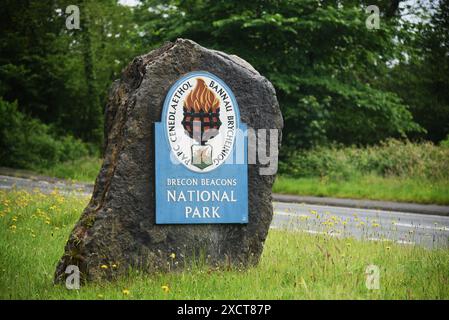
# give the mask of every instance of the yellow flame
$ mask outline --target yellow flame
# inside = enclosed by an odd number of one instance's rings
[[[189,111],[193,110],[197,113],[201,111],[208,112],[215,112],[219,107],[219,100],[213,91],[208,88],[203,79],[199,78],[195,87],[187,96],[184,102],[184,107]]]

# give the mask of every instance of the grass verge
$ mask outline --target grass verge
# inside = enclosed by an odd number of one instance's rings
[[[57,164],[52,167],[48,169],[43,169],[39,170],[40,174],[63,179],[68,179],[81,182],[94,183],[100,169],[102,163],[102,159],[97,158],[93,157],[86,157],[79,159],[65,162]]]
[[[277,193],[298,195],[319,196],[360,199],[381,200],[420,203],[426,204],[431,203],[445,205],[449,205],[449,181],[442,180],[434,181],[418,178],[385,177],[373,174],[367,175],[354,176],[350,178],[342,179],[326,177],[294,178],[283,176],[278,176],[273,187],[273,192]],[[75,181],[93,183],[98,173],[101,166],[102,160],[94,157],[88,157],[77,160],[71,161],[58,164],[49,169],[43,169],[39,171],[39,174]]]
[[[414,178],[382,177],[375,175],[366,175],[342,180],[325,178],[321,179],[317,177],[307,178],[291,178],[282,176],[278,176],[273,187],[273,192],[277,193],[301,195],[360,199],[380,200],[429,204],[429,203],[445,205],[449,205],[449,181],[444,181],[432,182],[427,180]]]
[[[423,248],[397,245],[386,242],[365,242],[352,239],[338,239],[322,235],[313,235],[297,232],[271,230],[259,266],[245,270],[212,270],[203,265],[192,266],[189,270],[171,274],[145,275],[135,271],[115,282],[105,282],[87,285],[79,290],[68,290],[62,286],[53,286],[52,281],[55,266],[62,253],[68,235],[88,199],[62,195],[55,191],[52,195],[0,191],[0,299],[449,299],[449,249],[428,250]],[[365,271],[370,263],[380,267],[380,290],[368,290],[365,285],[366,278]]]

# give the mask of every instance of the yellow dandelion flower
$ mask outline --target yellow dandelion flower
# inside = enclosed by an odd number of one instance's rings
[[[171,253],[170,256],[170,258],[175,259],[176,257],[175,253]]]
[[[131,292],[127,289],[123,289],[122,291],[123,295],[129,295],[130,293]]]
[[[108,269],[108,266],[104,264],[100,266],[102,270],[103,269]]]
[[[115,268],[113,269],[117,268],[117,265],[116,264],[112,264],[112,268]]]
[[[170,290],[168,285],[164,285],[160,287],[162,288],[161,289],[166,293],[168,293]]]

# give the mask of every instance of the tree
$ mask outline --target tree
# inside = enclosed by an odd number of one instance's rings
[[[132,19],[132,12],[130,8],[118,4],[116,0],[105,0],[98,2],[84,0],[77,3],[80,10],[80,29],[67,30],[65,23],[65,8],[73,2],[68,0],[36,1],[38,0],[12,1],[8,0],[1,3],[2,19],[0,23],[0,95],[8,102],[18,101],[19,110],[26,114],[39,119],[48,124],[53,124],[55,129],[59,134],[72,133],[76,136],[100,146],[102,137],[103,108],[108,90],[113,80],[119,77],[120,71],[136,54],[141,52],[139,46],[135,45],[135,25]]]
[[[445,138],[449,132],[449,93],[447,89],[449,85],[449,0],[443,0],[430,2],[434,5],[423,9],[420,18],[415,21],[409,22],[402,27],[408,31],[404,35],[403,57],[393,70],[390,80],[385,83],[392,90],[396,91],[401,98],[408,104],[416,122],[426,129],[426,133],[417,135],[416,138],[425,138],[437,142]]]
[[[144,44],[157,44],[165,40],[173,40],[178,37],[189,38],[205,46],[236,54],[250,62],[274,84],[285,120],[284,141],[288,148],[308,147],[328,141],[365,144],[374,143],[391,136],[405,136],[411,132],[419,130],[406,106],[396,94],[381,87],[379,83],[389,71],[388,64],[398,54],[394,41],[396,34],[396,21],[394,16],[385,20],[380,30],[370,31],[365,26],[366,15],[362,1],[328,1],[294,0],[285,1],[269,0],[242,1],[208,0],[166,1],[162,4],[147,0],[137,10],[136,15]]]

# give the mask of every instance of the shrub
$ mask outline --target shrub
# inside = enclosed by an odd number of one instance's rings
[[[364,148],[331,146],[327,147],[319,147],[309,150],[298,151],[290,155],[287,161],[280,164],[280,173],[295,177],[330,177],[334,179],[345,179],[353,176],[371,174],[375,174],[383,176],[416,177],[430,179],[449,179],[449,148],[437,146],[429,142],[419,143],[389,139],[378,145]]]
[[[59,137],[52,132],[50,127],[35,119],[28,117],[19,111],[16,102],[11,103],[4,101],[0,96],[0,165],[5,166],[28,169],[47,168],[61,161],[72,160],[88,155],[89,151],[86,144],[70,135]]]
[[[440,141],[440,146],[445,148],[449,148],[449,133],[444,140]]]

